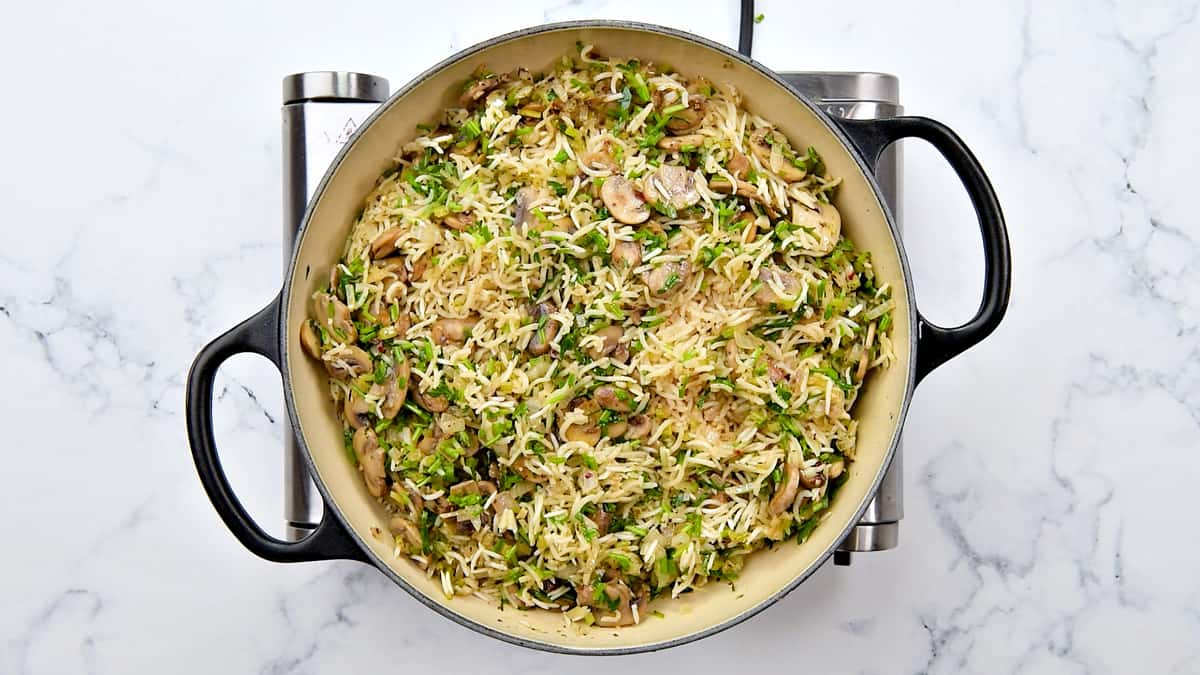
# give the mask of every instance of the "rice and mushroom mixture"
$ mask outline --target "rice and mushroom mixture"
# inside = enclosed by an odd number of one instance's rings
[[[546,73],[476,71],[437,126],[422,126],[369,196],[326,290],[316,294],[301,344],[329,370],[331,393],[344,422],[346,448],[370,492],[389,508],[396,552],[439,580],[446,594],[476,594],[503,605],[560,610],[568,621],[617,627],[646,619],[653,598],[679,595],[713,580],[734,581],[747,555],[772,543],[809,538],[855,457],[856,425],[850,412],[865,376],[894,359],[888,335],[893,306],[887,285],[876,285],[870,258],[842,236],[839,211],[829,202],[838,185],[815,151],[795,148],[768,122],[745,111],[733,86],[680,75],[665,65],[602,58],[586,45]]]

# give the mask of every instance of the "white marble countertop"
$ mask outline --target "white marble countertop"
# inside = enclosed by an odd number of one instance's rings
[[[954,126],[986,165],[1009,217],[1015,280],[1009,317],[995,335],[922,383],[908,420],[902,545],[892,552],[858,556],[851,568],[828,567],[759,617],[698,644],[618,661],[561,657],[514,647],[470,632],[424,609],[373,569],[354,563],[272,565],[248,554],[221,524],[199,485],[187,448],[182,412],[184,373],[199,347],[270,300],[281,282],[279,78],[289,72],[330,67],[387,75],[395,86],[455,50],[508,30],[552,20],[595,17],[663,22],[733,45],[736,31],[735,3],[568,0],[542,10],[529,3],[279,2],[261,6],[225,0],[207,3],[20,3],[7,9],[0,44],[6,70],[0,165],[0,350],[10,386],[0,395],[7,465],[1,474],[0,673],[202,673],[433,672],[449,663],[453,672],[771,672],[781,666],[799,672],[1069,673],[1200,672],[1200,554],[1194,494],[1200,469],[1200,225],[1185,199],[1195,191],[1200,30],[1196,2],[844,3],[802,12],[790,2],[761,0],[755,57],[782,69],[877,69],[899,74],[906,107]],[[904,209],[920,307],[947,324],[971,315],[981,287],[981,253],[973,218],[950,170],[926,147],[907,145]],[[262,360],[243,356],[228,364],[219,381],[218,432],[236,488],[261,521],[279,530],[281,401],[277,374]]]

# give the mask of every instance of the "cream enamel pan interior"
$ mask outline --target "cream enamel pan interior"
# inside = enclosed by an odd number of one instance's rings
[[[318,190],[302,230],[283,297],[285,382],[289,405],[321,490],[362,545],[392,577],[428,605],[444,608],[496,636],[549,649],[576,651],[631,651],[661,647],[731,625],[797,585],[823,562],[866,506],[892,455],[914,379],[911,331],[915,323],[905,262],[886,212],[871,181],[837,133],[814,110],[773,77],[715,45],[658,28],[621,24],[594,24],[559,26],[502,37],[430,70],[390,99],[347,146]],[[893,337],[898,362],[872,375],[852,413],[860,421],[857,457],[825,520],[803,546],[789,542],[750,556],[735,589],[715,581],[699,591],[652,603],[666,618],[651,617],[636,626],[619,629],[571,629],[555,612],[504,610],[471,596],[446,599],[439,584],[409,562],[394,557],[389,535],[373,536],[372,529],[387,531],[385,512],[368,494],[357,471],[345,458],[341,425],[328,395],[327,374],[301,351],[297,338],[312,295],[328,278],[362,202],[397,153],[398,146],[416,135],[415,124],[435,120],[443,109],[454,105],[460,85],[480,63],[499,73],[522,67],[537,72],[575,49],[576,40],[594,44],[602,54],[670,64],[685,74],[734,83],[743,93],[746,109],[776,123],[796,147],[815,146],[833,174],[844,178],[835,203],[842,213],[845,233],[859,247],[871,252],[879,279],[892,284],[896,306]]]

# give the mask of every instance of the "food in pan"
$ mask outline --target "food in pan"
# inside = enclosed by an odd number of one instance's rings
[[[441,118],[404,146],[368,198],[300,336],[303,348],[326,368],[348,451],[371,494],[387,506],[396,551],[440,581],[446,595],[475,594],[506,606],[560,610],[568,621],[605,626],[634,625],[656,611],[648,603],[716,581],[733,581],[754,550],[808,539],[846,476],[856,451],[853,406],[866,376],[894,359],[888,332],[894,306],[887,285],[877,285],[870,258],[842,235],[840,214],[831,201],[839,185],[815,150],[791,143],[771,123],[746,111],[734,86],[684,76],[666,65],[605,58],[584,46],[543,73],[476,71]]]

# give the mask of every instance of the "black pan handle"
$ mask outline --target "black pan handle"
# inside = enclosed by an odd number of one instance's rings
[[[837,123],[844,129],[862,154],[869,167],[874,170],[881,153],[890,145],[900,139],[911,137],[925,140],[941,153],[957,174],[967,192],[975,210],[983,240],[985,281],[981,303],[974,317],[962,326],[946,328],[935,325],[918,312],[916,380],[920,381],[934,369],[979,342],[994,331],[1006,313],[1011,291],[1011,257],[1004,217],[996,195],[980,163],[956,133],[942,123],[923,117],[896,117],[871,120],[836,119]]]
[[[223,362],[232,355],[240,353],[255,353],[266,357],[280,369],[281,363],[279,331],[281,323],[280,311],[282,300],[280,295],[264,309],[208,344],[197,356],[189,373],[186,394],[186,422],[193,458],[202,483],[213,505],[226,525],[242,544],[254,554],[273,562],[300,562],[337,559],[368,561],[362,550],[327,506],[321,523],[304,540],[288,542],[270,536],[255,523],[233,492],[218,458],[214,437],[212,416],[215,374]]]

